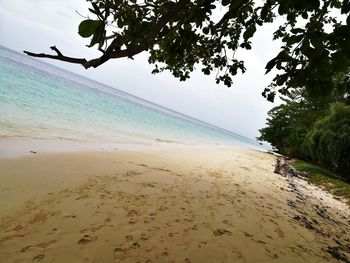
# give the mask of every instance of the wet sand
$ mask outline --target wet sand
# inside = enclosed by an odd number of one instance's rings
[[[0,160],[0,262],[208,262],[350,262],[350,211],[347,205],[321,190],[300,179],[283,177],[273,173],[275,156],[255,151],[226,149],[181,149],[171,150],[167,149],[138,152],[127,151],[42,154]]]

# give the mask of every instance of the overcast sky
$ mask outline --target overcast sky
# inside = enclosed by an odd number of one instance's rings
[[[135,60],[125,59],[112,60],[95,69],[85,70],[82,66],[46,59],[45,61],[68,70],[103,83],[115,88],[212,124],[254,139],[258,134],[258,129],[264,127],[267,113],[274,105],[261,96],[261,92],[270,82],[273,76],[264,74],[264,65],[278,53],[278,43],[272,42],[273,25],[269,25],[259,29],[253,40],[253,50],[241,53],[239,57],[245,60],[247,71],[243,76],[236,76],[234,80],[234,87],[229,88],[215,84],[214,76],[205,76],[199,72],[194,72],[190,80],[182,83],[167,73],[151,75],[152,66],[148,65],[146,53],[135,56]],[[79,23],[84,19],[76,13],[87,14],[88,3],[84,0],[0,0],[0,44],[18,51],[29,50],[27,51],[51,53],[50,46],[55,45],[66,55],[90,58],[101,55],[100,53],[86,47],[88,40],[80,37],[77,32]]]

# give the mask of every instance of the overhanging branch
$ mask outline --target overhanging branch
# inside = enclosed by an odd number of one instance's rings
[[[159,19],[159,20],[153,27],[143,43],[136,46],[131,46],[124,49],[120,49],[118,50],[116,45],[122,37],[120,34],[115,34],[115,37],[101,57],[89,60],[87,60],[84,58],[77,58],[64,56],[55,46],[49,47],[58,54],[54,55],[42,53],[35,53],[27,51],[22,51],[26,54],[33,57],[42,58],[46,58],[58,60],[82,65],[87,69],[91,67],[96,68],[110,59],[115,58],[120,58],[124,57],[131,58],[135,55],[140,53],[146,50],[153,45],[158,37],[162,37],[160,33],[163,27],[176,16],[178,12],[186,6],[191,0],[181,0],[173,5],[164,16]]]
[[[84,58],[76,58],[64,56],[55,46],[51,46],[53,47],[49,47],[57,53],[57,55],[53,55],[42,53],[34,53],[27,51],[22,51],[26,54],[33,57],[43,58],[47,58],[64,61],[66,62],[84,65],[88,61]]]

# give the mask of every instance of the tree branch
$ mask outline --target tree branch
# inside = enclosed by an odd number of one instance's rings
[[[84,65],[87,61],[85,58],[76,58],[64,56],[55,46],[52,46],[51,49],[55,51],[57,54],[58,55],[53,55],[42,53],[34,53],[27,51],[22,51],[26,54],[33,57],[43,58],[47,58],[64,61],[67,62]]]
[[[55,47],[57,46],[51,46],[50,49],[56,52],[58,56],[63,56],[61,52]]]
[[[181,0],[178,2],[173,4],[166,14],[163,15],[150,31],[143,44],[136,46],[130,46],[125,49],[121,50],[122,49],[117,50],[119,43],[122,37],[120,34],[115,34],[115,37],[101,57],[89,60],[87,60],[84,58],[76,58],[64,56],[55,46],[49,47],[54,51],[58,54],[57,55],[53,55],[42,53],[34,53],[27,51],[22,51],[26,54],[33,57],[44,58],[48,58],[82,65],[87,69],[91,67],[95,68],[99,66],[107,61],[112,58],[119,58],[126,57],[131,58],[135,55],[140,53],[146,50],[154,44],[161,31],[163,27],[177,15],[191,0]]]

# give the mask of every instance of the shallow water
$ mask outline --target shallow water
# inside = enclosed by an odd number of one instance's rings
[[[103,143],[141,143],[145,144],[168,143],[174,143],[190,145],[225,145],[229,144],[254,148],[260,147],[255,141],[234,133],[210,125],[112,88],[102,84],[21,54],[0,46],[0,138],[24,137],[33,139],[68,140]]]

